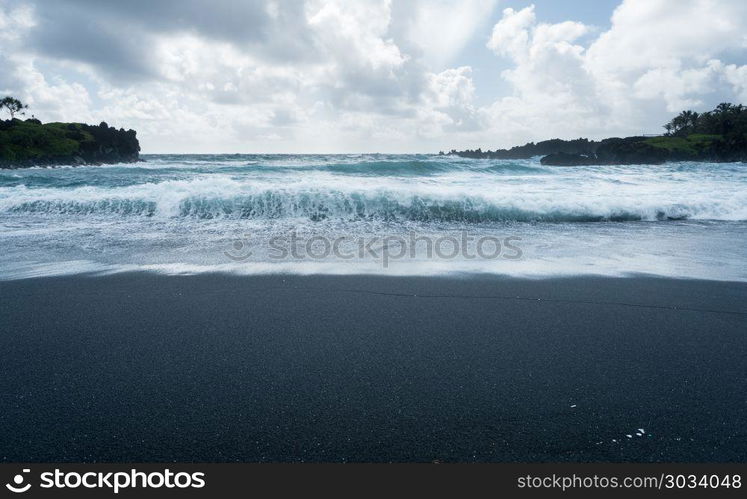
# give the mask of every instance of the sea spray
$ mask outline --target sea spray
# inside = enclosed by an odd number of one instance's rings
[[[219,271],[242,273],[270,272],[377,273],[383,269],[360,259],[277,262],[260,249],[241,262],[231,261],[224,253],[248,233],[258,244],[294,229],[308,237],[396,238],[414,232],[425,237],[442,237],[466,231],[479,237],[521,237],[523,257],[517,261],[476,261],[463,258],[446,259],[408,258],[386,269],[387,273],[436,274],[454,272],[482,272],[526,275],[593,273],[611,275],[637,273],[738,280],[747,279],[744,241],[747,237],[747,169],[742,163],[672,163],[660,165],[545,167],[537,159],[516,161],[480,160],[423,155],[159,155],[134,164],[0,171],[0,278],[70,272],[110,271],[140,269],[174,272]]]

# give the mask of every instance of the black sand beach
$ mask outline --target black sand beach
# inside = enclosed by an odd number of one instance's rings
[[[529,280],[498,278],[428,278],[301,276],[232,277],[216,275],[181,277],[129,274],[104,277],[63,277],[0,282],[0,457],[4,461],[652,461],[700,462],[745,461],[747,454],[747,284],[642,278],[580,278]]]

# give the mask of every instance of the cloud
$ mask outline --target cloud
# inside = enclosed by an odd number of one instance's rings
[[[37,18],[37,29],[32,41],[35,49],[43,55],[89,64],[113,80],[157,77],[160,62],[149,49],[164,36],[191,35],[196,38],[227,43],[252,51],[255,55],[273,59],[299,60],[313,52],[313,44],[310,40],[303,13],[304,3],[292,0],[282,2],[213,0],[209,2],[198,0],[132,0],[127,2],[103,0],[69,0],[65,2],[37,2],[34,11]]]
[[[665,0],[624,0],[611,15],[611,25],[606,31],[571,19],[556,23],[543,22],[540,8],[504,9],[497,22],[490,22],[497,0],[250,0],[238,2],[231,0],[135,0],[127,2],[103,0],[0,0],[0,90],[26,100],[42,120],[106,121],[117,126],[137,129],[145,152],[338,151],[423,151],[454,147],[498,147],[551,137],[601,136],[654,131],[682,107],[704,108],[726,100],[743,100],[747,97],[746,38],[747,13],[744,2],[725,0],[682,0],[675,9]],[[486,65],[502,66],[502,84],[485,82]],[[496,99],[496,88],[509,88]]]
[[[28,114],[33,115],[36,109],[43,109],[47,118],[52,120],[59,119],[73,111],[82,120],[90,119],[90,99],[87,89],[79,83],[67,82],[60,78],[47,78],[23,52],[23,45],[27,36],[37,25],[32,8],[28,4],[4,2],[0,5],[0,68],[0,95],[8,94],[20,96],[24,102],[32,106]]]
[[[618,74],[644,71],[652,67],[681,67],[688,64],[703,63],[721,53],[735,49],[747,48],[747,34],[744,29],[747,18],[747,4],[738,0],[680,0],[675,6],[667,0],[624,0],[613,13],[611,29],[601,34],[589,48],[589,64],[597,70]]]
[[[501,75],[511,86],[513,94],[497,100],[486,112],[493,131],[514,142],[530,136],[552,136],[571,137],[583,135],[597,137],[659,131],[659,127],[673,113],[688,107],[709,107],[720,101],[744,99],[745,66],[724,63],[721,58],[744,57],[745,41],[744,27],[747,23],[747,5],[740,1],[690,0],[679,2],[675,8],[666,0],[624,0],[611,17],[611,28],[594,36],[596,28],[572,21],[550,24],[537,21],[534,5],[520,10],[506,9],[500,21],[495,24],[487,47],[497,55],[511,61],[513,66]]]
[[[426,107],[432,115],[429,134],[436,135],[442,131],[464,131],[477,130],[481,127],[477,110],[474,104],[475,89],[471,76],[472,70],[468,65],[453,69],[449,69],[437,74],[430,74],[429,81],[428,105]]]
[[[747,65],[739,66],[732,64],[728,65],[724,66],[722,70],[723,76],[727,82],[731,85],[734,92],[742,103],[747,102]]]
[[[511,8],[503,10],[503,17],[493,28],[491,37],[486,46],[497,54],[511,57],[516,60],[525,55],[528,51],[530,40],[530,31],[536,23],[535,9],[534,4],[517,12]]]
[[[397,39],[401,46],[404,40],[421,54],[425,64],[434,69],[447,68],[454,61],[477,31],[482,29],[496,5],[497,0],[462,0],[456,9],[454,2],[449,0],[411,0],[396,2],[393,6],[398,17],[395,21],[404,19],[403,25],[399,28],[402,32]]]
[[[341,0],[337,1],[318,1],[310,2],[307,9],[308,23],[315,33],[319,45],[324,53],[326,62],[318,68],[320,72],[317,78],[319,89],[333,101],[336,106],[358,110],[371,110],[375,108],[385,112],[394,112],[407,102],[413,91],[418,92],[420,72],[413,69],[412,58],[401,51],[388,32],[391,20],[391,6],[389,2],[369,1],[350,2]]]
[[[75,29],[69,29],[80,18],[71,11],[62,12],[55,18],[43,18],[36,30],[38,35],[34,39],[34,48],[45,56],[89,64],[95,68],[103,70],[106,75],[116,80],[130,81],[140,78],[154,77],[157,73],[156,62],[150,56],[149,51],[144,50],[144,44],[152,43],[149,36],[143,33],[138,34],[118,32],[105,24],[93,21],[77,25]]]
[[[575,42],[590,31],[589,27],[577,22],[564,22],[555,24],[537,23],[534,5],[518,11],[511,9],[504,10],[502,19],[495,25],[487,46],[498,55],[509,58],[515,66],[503,72],[502,76],[513,88],[513,94],[500,99],[485,111],[492,128],[506,137],[505,141],[513,143],[537,134],[562,135],[579,132],[573,127],[596,128],[600,126],[599,119],[608,114],[604,99],[600,99],[596,92],[596,82],[584,67],[585,48]]]
[[[0,66],[2,70],[0,74],[0,92],[11,93],[22,87],[22,83],[19,78],[16,70],[21,61],[18,55],[18,49],[26,32],[34,25],[32,9],[27,6],[17,6],[0,3]]]

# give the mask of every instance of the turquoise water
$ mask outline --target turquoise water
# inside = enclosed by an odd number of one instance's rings
[[[148,155],[138,164],[0,170],[0,278],[8,279],[41,275],[132,270],[184,273],[217,271],[248,274],[269,272],[430,274],[479,272],[536,276],[574,274],[627,275],[636,273],[724,280],[747,280],[747,166],[743,164],[677,163],[662,165],[543,167],[538,160],[476,160],[428,155],[375,155]],[[475,244],[488,237],[520,248],[495,258],[472,257],[466,242],[453,257],[444,247],[454,243],[449,237]],[[427,253],[427,243],[411,245],[384,266],[382,252],[398,255],[391,247],[414,242],[419,236],[444,246],[442,256]],[[295,236],[303,247],[314,237],[318,251],[296,256],[273,250],[273,243],[287,244]],[[340,251],[323,251],[337,240]],[[375,251],[362,254],[356,250],[361,245]]]

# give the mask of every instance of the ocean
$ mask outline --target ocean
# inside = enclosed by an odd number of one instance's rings
[[[106,274],[136,270],[168,274],[235,273],[431,275],[490,274],[527,277],[583,275],[619,276],[642,275],[747,282],[747,165],[740,163],[672,163],[660,165],[545,167],[536,158],[528,160],[479,160],[433,155],[356,154],[352,155],[143,155],[143,162],[133,164],[0,170],[0,280],[74,274]]]

